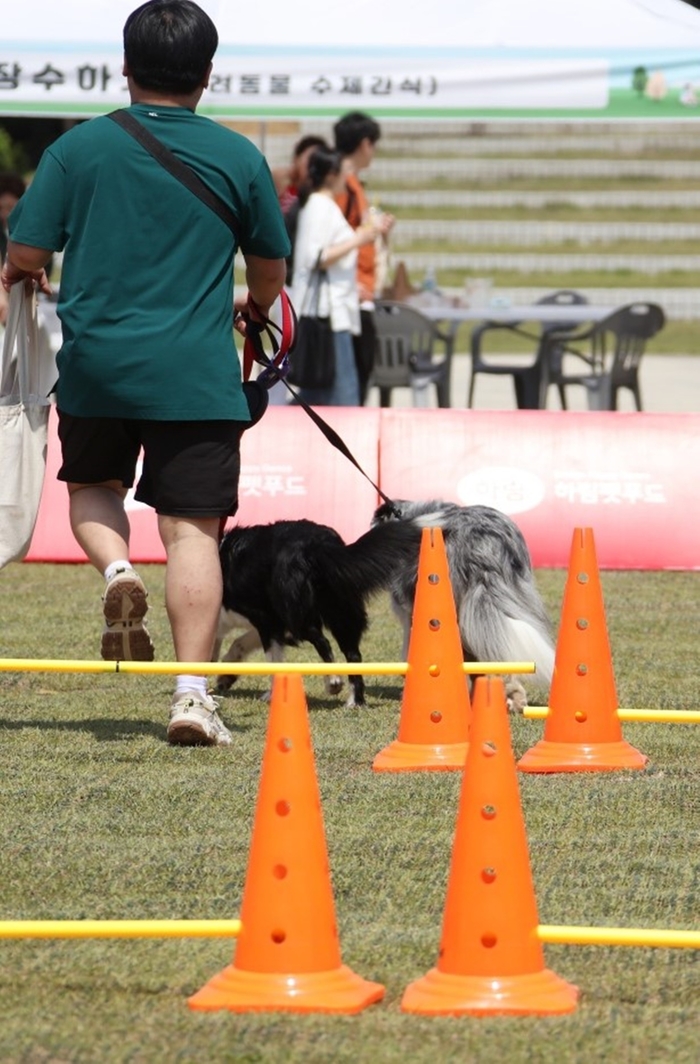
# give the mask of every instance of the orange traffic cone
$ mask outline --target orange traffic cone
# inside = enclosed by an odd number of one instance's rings
[[[499,678],[478,677],[475,684],[470,744],[463,778],[437,966],[406,988],[401,1005],[403,1011],[426,1014],[535,1014],[566,1013],[575,1010],[578,990],[544,966],[542,947],[537,937],[538,916],[514,761],[511,746],[503,681]]]
[[[623,739],[619,718],[617,695],[592,528],[576,528],[574,532],[555,659],[554,675],[550,693],[550,705],[543,738],[518,761],[519,770],[534,773],[614,770],[619,768],[642,769],[649,759]]]
[[[466,758],[471,710],[467,681],[463,668],[462,646],[442,533],[440,528],[425,528],[422,533],[417,582],[408,652],[409,669],[405,681],[398,738],[375,756],[373,767],[375,771],[442,770],[462,768]]]
[[[341,962],[325,836],[302,677],[298,675],[277,675],[274,680],[269,721],[241,911],[242,930],[237,943],[235,960],[188,1000],[191,1008],[200,1010],[326,1012],[355,1013],[384,997],[384,987],[361,978]]]

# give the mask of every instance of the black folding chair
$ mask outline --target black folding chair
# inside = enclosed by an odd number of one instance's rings
[[[487,321],[473,329],[471,337],[471,375],[468,394],[468,406],[472,408],[477,374],[509,375],[513,377],[517,408],[538,408],[544,405],[543,382],[547,380],[546,367],[542,367],[545,350],[544,344],[549,334],[554,331],[561,333],[576,327],[571,323],[567,323],[564,315],[561,321],[543,326],[537,344],[533,361],[527,364],[499,361],[499,356],[485,351],[485,342],[489,334],[496,330],[517,332],[521,323],[504,324]],[[555,304],[564,307],[588,302],[583,295],[571,290],[558,290],[537,301],[541,304]],[[550,345],[548,349],[551,357],[555,357],[556,351]]]
[[[550,331],[545,339],[550,351],[545,353],[549,366],[549,384],[554,384],[558,390],[562,409],[567,409],[566,391],[569,386],[580,385],[586,389],[589,410],[617,410],[618,391],[623,388],[631,390],[637,411],[642,410],[639,376],[640,362],[648,340],[659,332],[665,323],[664,311],[655,303],[637,302],[620,308],[594,325],[578,333]],[[570,356],[584,364],[578,371],[569,370]]]
[[[417,309],[402,303],[379,300],[375,305],[375,322],[376,330],[375,359],[370,383],[379,388],[381,407],[391,406],[391,390],[400,387],[412,389],[414,406],[428,406],[428,386],[435,386],[438,407],[450,407],[451,371],[455,328],[442,332],[436,323],[427,318]],[[441,357],[436,357],[435,344],[442,341],[443,349]]]

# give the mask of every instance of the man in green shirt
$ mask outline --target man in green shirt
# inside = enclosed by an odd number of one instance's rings
[[[250,420],[232,330],[232,308],[249,312],[248,295],[265,314],[283,288],[289,245],[272,178],[264,158],[248,140],[194,112],[211,74],[218,37],[214,23],[192,0],[149,0],[130,15],[124,27],[124,64],[134,117],[194,171],[236,215],[249,292],[233,301],[233,269],[236,241],[227,225],[116,123],[104,116],[74,128],[45,151],[31,186],[10,218],[10,242],[1,281],[5,290],[30,276],[44,291],[50,290],[43,268],[53,251],[64,251],[58,307],[63,334],[56,393],[63,463],[58,475],[68,485],[72,531],[91,563],[105,576],[103,658],[152,660],[153,648],[144,620],[147,592],[129,561],[129,522],[123,505],[142,447],[145,461],[135,496],[155,508],[166,555],[166,604],[177,661],[210,661],[223,592],[217,545],[220,519],[236,512],[241,434]],[[167,732],[170,743],[228,745],[232,741],[201,676],[179,675]]]

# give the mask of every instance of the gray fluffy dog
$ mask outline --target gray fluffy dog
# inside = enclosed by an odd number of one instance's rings
[[[374,514],[372,525],[391,520],[414,520],[420,516],[422,525],[429,524],[430,515],[435,514],[435,525],[442,529],[458,619],[465,661],[534,661],[536,665],[536,685],[547,688],[551,683],[555,654],[549,618],[535,585],[528,549],[521,532],[509,517],[490,507],[478,505],[464,507],[438,500],[418,502],[398,500],[391,505],[383,504]],[[404,565],[395,573],[390,586],[392,605],[404,628],[404,657],[407,652],[418,567],[417,553],[415,565]],[[509,677],[506,687],[509,710],[522,711],[527,704],[526,691],[518,680]]]

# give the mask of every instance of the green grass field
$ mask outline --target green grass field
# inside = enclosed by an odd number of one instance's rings
[[[374,774],[370,766],[375,753],[396,736],[401,700],[400,680],[369,677],[367,709],[349,711],[312,677],[306,685],[343,959],[357,973],[386,985],[386,1000],[357,1016],[192,1013],[185,1000],[232,960],[234,945],[226,941],[0,942],[0,1059],[6,1064],[322,1062],[530,1062],[560,1064],[604,1061],[692,1064],[696,1061],[700,964],[694,951],[546,946],[546,964],[582,989],[578,1012],[563,1018],[424,1018],[400,1013],[402,990],[436,963],[460,777],[458,773]],[[263,680],[241,679],[221,710],[236,739],[229,749],[176,749],[163,741],[172,681],[156,677],[0,673],[0,844],[2,848],[2,918],[213,918],[238,916],[266,728]],[[519,777],[541,922],[699,929],[700,904],[700,733],[696,725],[625,725],[625,738],[651,758],[645,771]],[[601,577],[620,704],[627,707],[698,708],[699,573],[603,573]],[[3,605],[1,656],[91,658],[98,652],[100,582],[88,566],[10,566],[0,576]],[[380,598],[363,648],[366,659],[395,660],[400,643],[398,627]],[[142,567],[151,589],[151,625],[160,658],[172,657],[163,602],[163,568]],[[556,624],[567,573],[542,570],[537,580]],[[542,723],[519,718],[512,721],[513,746],[518,757],[542,736]]]

